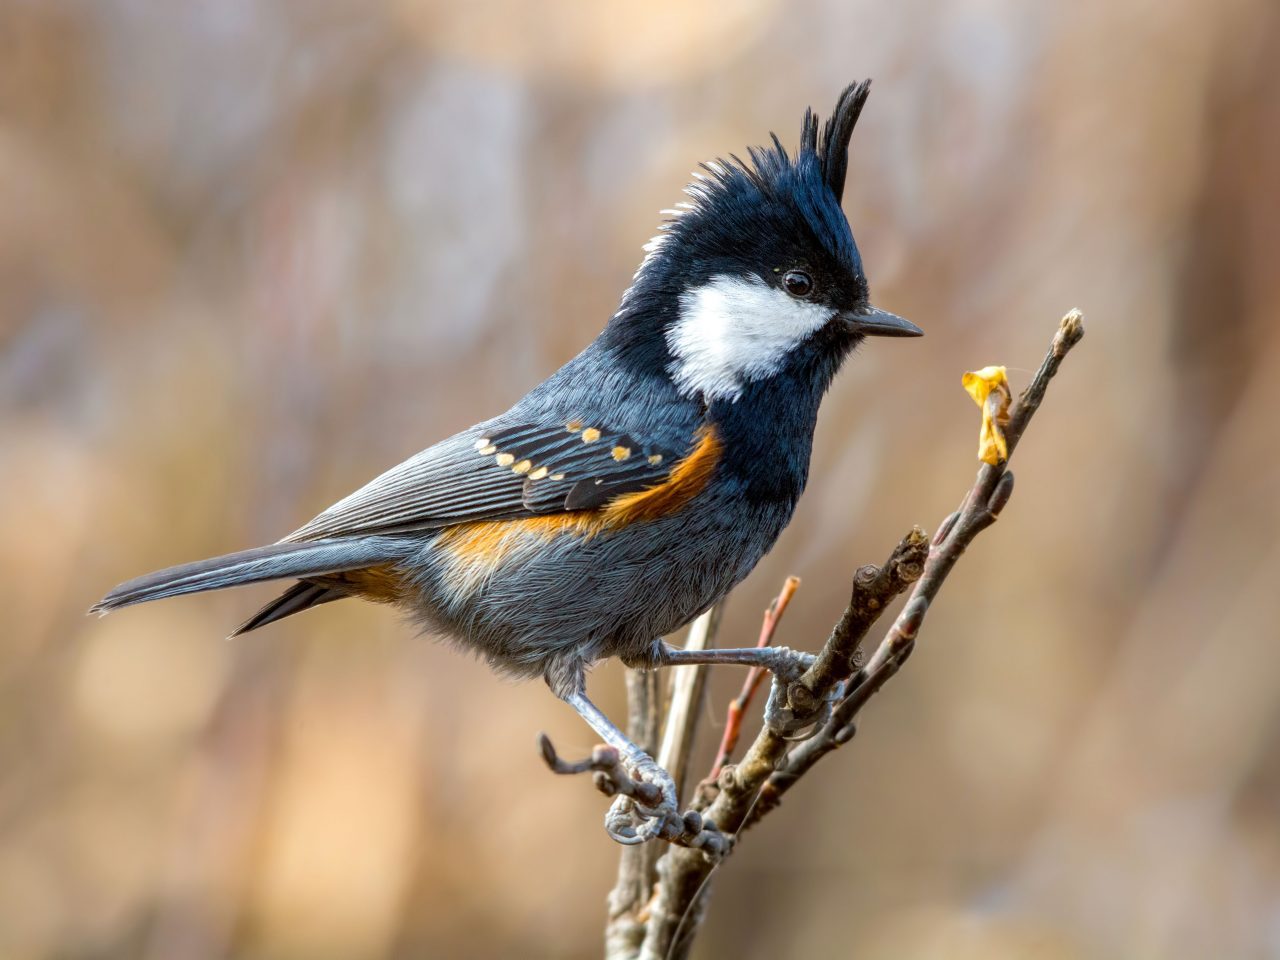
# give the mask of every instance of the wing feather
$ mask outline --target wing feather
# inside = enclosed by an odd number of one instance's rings
[[[600,508],[616,497],[655,486],[665,480],[684,453],[640,442],[627,434],[575,421],[548,423],[517,423],[475,428],[451,438],[403,462],[335,504],[285,539],[291,541],[401,533],[440,528],[466,521],[500,519]]]

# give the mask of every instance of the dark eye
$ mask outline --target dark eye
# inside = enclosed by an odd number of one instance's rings
[[[783,276],[783,285],[788,293],[796,297],[806,297],[813,291],[813,281],[809,274],[799,270],[790,270]]]

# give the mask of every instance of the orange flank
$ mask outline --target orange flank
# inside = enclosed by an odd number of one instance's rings
[[[647,489],[621,496],[607,504],[600,513],[602,528],[616,528],[639,522],[652,521],[680,510],[705,487],[719,461],[722,448],[721,442],[713,427],[706,427],[700,431],[698,442],[689,455],[676,464],[663,482]]]
[[[700,431],[698,441],[691,453],[676,464],[665,479],[650,488],[620,496],[596,510],[567,512],[527,518],[463,523],[444,530],[436,544],[451,558],[452,573],[460,580],[476,585],[521,549],[567,534],[587,538],[608,533],[636,523],[651,522],[679,511],[704,489],[720,459],[722,444],[714,429],[708,426]]]
[[[469,522],[446,528],[436,543],[457,562],[467,566],[493,568],[499,565],[514,551],[531,540],[548,540],[563,533],[591,535],[599,525],[594,514],[584,512],[504,520]]]
[[[331,574],[322,577],[308,578],[314,582],[340,586],[352,594],[374,601],[393,603],[404,599],[404,586],[400,573],[390,564]]]

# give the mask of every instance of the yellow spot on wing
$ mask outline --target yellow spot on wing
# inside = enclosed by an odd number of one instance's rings
[[[515,464],[512,468],[515,473],[520,474],[528,473],[532,467],[531,460],[526,459]]]
[[[455,589],[466,592],[477,588],[505,562],[525,549],[562,535],[571,535],[587,538],[635,523],[657,519],[681,509],[704,489],[720,459],[722,445],[713,427],[702,429],[693,451],[676,465],[664,481],[648,489],[618,497],[600,510],[565,512],[536,517],[463,523],[445,529],[436,543],[450,559],[449,577]],[[552,474],[551,479],[563,479],[565,474]]]
[[[492,444],[488,444],[479,448],[479,452],[483,455],[490,455],[496,452],[496,446]]]
[[[584,425],[582,421],[572,420],[566,424],[566,430],[571,433],[576,433],[582,430]]]
[[[611,454],[614,460],[621,462],[626,460],[631,456],[631,452],[630,448],[623,446],[616,446],[612,448]]]
[[[595,428],[588,428],[582,432],[582,439],[584,443],[591,443],[596,441],[601,437],[601,432]]]
[[[647,457],[647,461],[649,465],[656,466],[662,462],[663,458],[661,454],[655,454]]]
[[[673,467],[665,480],[644,490],[621,496],[609,503],[602,511],[604,527],[618,527],[637,522],[654,520],[678,511],[701,492],[709,481],[720,458],[722,445],[714,427],[708,426],[700,430],[698,441],[691,453]]]
[[[547,476],[549,470],[545,467],[539,467],[531,472],[529,475],[529,480],[540,480]]]
[[[497,464],[502,467],[507,467],[514,463],[515,458],[512,454],[506,453],[497,454],[496,460]]]

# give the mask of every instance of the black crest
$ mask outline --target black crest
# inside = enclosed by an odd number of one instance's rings
[[[774,134],[770,146],[749,148],[746,160],[731,153],[728,159],[706,162],[686,190],[691,202],[679,204],[646,249],[647,254],[620,306],[613,335],[625,336],[629,318],[643,303],[672,303],[671,293],[695,286],[717,274],[753,273],[773,282],[780,264],[804,262],[826,278],[828,289],[844,303],[865,299],[866,285],[859,253],[841,204],[848,168],[848,151],[851,135],[869,94],[870,80],[851,84],[841,93],[831,115],[823,125],[811,109],[805,111],[798,150],[793,156]]]
[[[801,132],[801,149],[811,151],[818,157],[823,179],[838,201],[842,199],[848,164],[848,150],[852,132],[868,97],[871,80],[867,79],[848,86],[841,94],[831,115],[823,127],[820,141],[818,133],[818,120],[811,110],[806,110]]]

